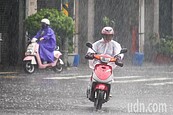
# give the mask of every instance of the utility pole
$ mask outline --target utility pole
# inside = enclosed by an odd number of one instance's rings
[[[94,37],[93,39],[94,31],[94,10],[95,12],[94,7],[94,0],[88,0],[88,41],[90,42],[94,42]]]
[[[62,50],[63,56],[62,57],[64,62],[65,70],[67,68],[68,62],[68,37],[66,36],[60,40],[63,40],[61,41],[62,45]],[[67,17],[69,14],[68,9],[69,11],[68,0],[62,0],[61,3],[61,8],[63,9],[61,9]]]
[[[78,55],[78,30],[79,16],[79,0],[74,0],[74,12],[73,16],[74,14],[75,28],[75,33],[73,41],[74,45],[74,53],[77,53]]]
[[[172,37],[173,35],[173,0],[172,2]]]
[[[19,25],[18,23],[19,27],[19,36],[18,40],[19,38],[18,43],[18,56],[19,54],[18,61],[18,65],[21,65],[22,63],[22,61],[21,61],[23,57],[25,48],[26,40],[24,39],[25,35],[24,37],[25,33],[24,28],[24,22],[23,24],[24,17],[27,18],[28,16],[33,14],[37,12],[37,0],[26,0],[26,2],[23,1],[25,0],[19,0]],[[26,6],[26,7],[23,6],[27,5]]]
[[[0,64],[1,62],[1,53],[2,55],[1,51],[1,47],[2,37],[2,33],[0,33]]]
[[[145,35],[144,37],[145,33],[145,28],[144,23],[145,25],[144,21],[145,23],[145,0],[139,0],[139,53],[144,53],[144,41]]]
[[[153,29],[153,32],[158,35],[159,38],[159,0],[154,0],[154,22],[153,20],[154,24],[153,27],[154,25]]]

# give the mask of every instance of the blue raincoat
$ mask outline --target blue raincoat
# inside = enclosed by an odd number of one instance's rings
[[[37,32],[36,36],[33,37],[38,39],[42,37],[44,38],[43,40],[39,42],[39,53],[42,61],[53,62],[54,60],[54,53],[53,53],[56,47],[56,38],[53,30],[49,27],[42,29],[41,30]]]

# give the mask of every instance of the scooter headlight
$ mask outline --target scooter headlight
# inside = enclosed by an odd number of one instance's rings
[[[110,58],[101,57],[100,59],[102,61],[100,62],[107,63],[110,61]]]
[[[25,55],[32,55],[33,54],[33,50],[31,49],[27,49],[27,52],[26,50]]]
[[[33,55],[34,51],[34,48],[32,44],[30,44],[27,48],[27,52],[26,50],[25,55]]]

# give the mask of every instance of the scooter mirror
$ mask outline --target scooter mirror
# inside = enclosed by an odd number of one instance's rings
[[[127,48],[122,48],[120,52],[120,55],[122,53],[126,53],[127,52]]]
[[[57,47],[54,49],[59,50],[59,46],[55,46]]]
[[[86,46],[92,49],[92,44],[90,43],[86,43]]]

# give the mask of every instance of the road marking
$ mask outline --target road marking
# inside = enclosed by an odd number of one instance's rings
[[[143,76],[124,76],[122,77],[114,77],[114,79],[129,79],[136,78],[145,77]],[[85,75],[81,76],[76,76],[76,78],[87,78],[92,76],[90,75]],[[74,75],[74,77],[75,77],[75,76]]]
[[[84,75],[82,76],[77,76],[65,77],[67,76],[61,77],[48,77],[42,79],[70,79],[83,78],[89,78],[91,76],[89,75]]]
[[[17,78],[16,76],[0,76],[0,78],[10,79]]]
[[[143,76],[125,76],[121,77],[114,77],[115,81],[117,79],[127,79],[138,78],[145,77]]]
[[[168,80],[172,80],[173,78],[150,78],[146,79],[142,79],[128,80],[124,80],[116,81],[115,79],[114,83],[126,83],[139,82],[153,81],[159,81]]]
[[[0,72],[0,75],[9,74],[17,74],[19,72]]]
[[[77,77],[49,77],[45,78],[42,79],[51,79],[53,80],[56,79],[54,80],[59,79],[75,79]]]
[[[145,84],[148,85],[154,86],[163,85],[172,85],[173,83],[173,82],[160,82],[162,83],[157,83]]]
[[[173,78],[163,78],[165,77],[161,78],[163,77],[151,78],[143,78],[146,76],[125,76],[121,77],[114,77],[114,82],[112,83],[132,83],[145,82],[156,81],[154,82],[163,81],[160,83],[155,83],[145,84],[147,85],[151,85],[155,86],[160,85],[164,85],[173,84],[173,82],[166,82],[166,80],[173,80]],[[82,76],[78,76],[64,77],[66,76],[62,77],[52,77],[42,78],[45,79],[55,80],[58,79],[56,80],[71,79],[84,78],[88,78],[92,75],[80,75]]]
[[[81,76],[76,76],[76,78],[88,78],[92,76],[90,75],[85,75]]]
[[[82,76],[77,76],[65,77],[67,76],[61,77],[48,77],[42,79],[70,79],[83,78],[88,78],[92,75],[80,75]],[[127,79],[130,78],[128,79],[133,78],[139,78],[144,76],[124,76],[122,77],[114,77],[114,79]]]

